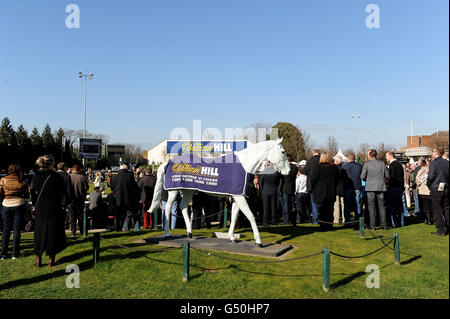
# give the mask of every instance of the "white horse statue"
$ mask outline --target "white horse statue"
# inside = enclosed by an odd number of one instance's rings
[[[234,154],[238,159],[246,173],[255,174],[265,161],[269,161],[279,169],[281,174],[285,175],[289,175],[290,167],[284,149],[281,144],[282,138],[280,139],[266,141],[250,145],[246,149],[239,151],[235,151]],[[254,234],[255,244],[260,247],[262,247],[260,236],[253,213],[251,212],[244,195],[222,195],[203,191],[206,193],[214,196],[225,197],[231,196],[233,200],[231,215],[231,222],[228,234],[230,241],[235,242],[234,229],[240,209],[250,222]],[[165,208],[165,227],[164,229],[166,238],[170,238],[169,221],[172,205],[176,198],[180,190],[183,195],[180,205],[185,223],[188,237],[192,238],[192,225],[188,213],[188,205],[192,197],[195,189],[184,189],[168,190],[168,199]],[[154,192],[152,203],[148,211],[150,213],[155,212],[159,206],[162,190],[164,186],[166,167],[169,161],[159,166],[157,173],[157,180]]]

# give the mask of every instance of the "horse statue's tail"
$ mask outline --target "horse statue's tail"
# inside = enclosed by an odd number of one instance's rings
[[[165,163],[160,165],[157,171],[157,178],[156,185],[155,185],[153,197],[151,205],[147,212],[151,213],[154,212],[159,206],[161,195],[163,189],[164,181],[165,168],[167,164],[167,162]]]

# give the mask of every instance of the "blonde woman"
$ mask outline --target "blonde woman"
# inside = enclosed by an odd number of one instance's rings
[[[33,210],[35,215],[34,248],[36,256],[36,267],[42,266],[42,255],[45,251],[49,259],[48,267],[55,266],[55,255],[62,251],[66,246],[66,241],[64,224],[65,220],[65,213],[61,207],[61,204],[65,188],[63,179],[54,169],[54,161],[52,156],[45,155],[38,158],[36,162],[38,169],[33,178],[31,188],[31,194]]]
[[[99,170],[97,173],[96,171],[96,176],[94,182],[94,187],[97,187],[101,189],[103,185],[103,179],[101,175],[101,173]]]

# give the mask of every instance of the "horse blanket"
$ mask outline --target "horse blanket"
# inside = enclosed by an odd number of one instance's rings
[[[190,154],[184,154],[176,157],[169,161],[165,169],[164,189],[169,190],[174,190],[189,189],[196,190],[223,195],[245,195],[247,190],[248,183],[252,175],[246,172],[236,156],[232,154],[224,156],[214,159],[197,157]]]

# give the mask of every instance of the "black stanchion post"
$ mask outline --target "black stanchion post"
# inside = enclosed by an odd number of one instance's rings
[[[100,258],[100,233],[94,233],[93,242],[93,257],[94,265],[98,263]]]
[[[395,233],[394,236],[394,247],[395,263],[396,265],[400,265],[400,254],[399,241],[399,237],[398,233]]]
[[[190,243],[188,242],[184,242],[183,245],[183,273],[182,278],[183,276],[183,281],[186,282],[189,280],[189,268],[190,250]]]
[[[364,238],[365,236],[364,220],[364,217],[360,217],[359,220],[360,237],[360,238]]]
[[[323,289],[326,293],[327,292],[330,290],[330,252],[329,248],[325,247],[323,249]]]

